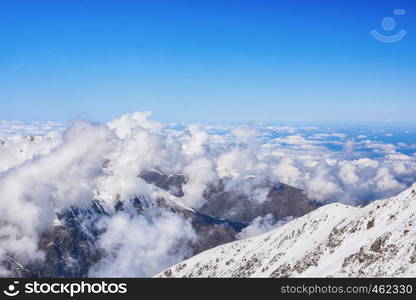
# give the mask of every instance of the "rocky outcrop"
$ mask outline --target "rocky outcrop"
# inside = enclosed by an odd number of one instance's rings
[[[297,217],[305,215],[320,206],[319,204],[309,199],[303,191],[294,187],[281,183],[266,181],[259,185],[251,183],[250,179],[246,179],[244,183],[252,186],[252,190],[257,189],[263,189],[267,191],[267,195],[265,201],[261,202],[256,201],[250,194],[241,190],[236,187],[232,188],[226,187],[231,178],[224,178],[216,182],[210,183],[204,193],[204,197],[206,201],[205,205],[198,210],[200,213],[218,218],[244,223],[249,223],[259,216],[264,216],[271,213],[276,219],[282,219],[290,216]],[[181,174],[168,175],[155,170],[146,170],[141,172],[139,176],[147,182],[172,193],[174,196],[183,197],[183,186],[187,181],[185,176]]]
[[[206,204],[200,210],[201,213],[212,215],[217,217],[236,221],[249,223],[259,216],[264,216],[271,213],[277,219],[282,219],[290,216],[297,217],[302,216],[316,209],[318,205],[312,201],[299,189],[280,183],[266,182],[260,188],[267,190],[267,196],[265,202],[259,202],[250,198],[250,196],[236,189],[226,189],[226,179],[222,179],[215,185],[211,185],[209,189],[205,192]]]

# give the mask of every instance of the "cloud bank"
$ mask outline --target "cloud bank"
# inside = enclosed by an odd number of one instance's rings
[[[303,189],[309,198],[322,203],[337,202],[360,204],[376,199],[396,195],[416,180],[416,156],[412,153],[403,153],[400,149],[413,147],[411,142],[392,143],[369,139],[370,134],[356,134],[356,138],[331,130],[323,131],[318,127],[273,126],[260,124],[244,125],[210,124],[162,124],[149,119],[151,112],[126,114],[107,124],[93,124],[81,121],[72,122],[63,133],[61,127],[51,123],[24,126],[20,123],[2,121],[0,128],[0,260],[5,260],[10,253],[21,262],[42,258],[42,252],[38,250],[39,235],[56,223],[56,213],[72,206],[87,207],[96,199],[110,214],[99,222],[103,233],[99,242],[105,253],[102,259],[91,271],[92,276],[150,276],[188,255],[186,244],[196,237],[190,225],[184,218],[161,209],[147,215],[139,215],[131,209],[118,213],[114,208],[118,201],[127,202],[139,194],[149,207],[155,206],[161,197],[180,207],[198,209],[205,203],[204,192],[208,185],[222,178],[228,178],[226,189],[243,191],[254,201],[261,203],[267,198],[267,190],[261,188],[264,181],[280,182]],[[137,174],[146,169],[153,169],[168,174],[183,174],[187,179],[183,189],[183,197],[176,197],[143,181]],[[269,217],[256,220],[240,234],[239,238],[248,237],[277,226],[279,222]],[[0,275],[6,274],[6,270],[0,269]],[[337,150],[331,149],[328,145],[335,146]],[[33,129],[33,135],[27,135]]]

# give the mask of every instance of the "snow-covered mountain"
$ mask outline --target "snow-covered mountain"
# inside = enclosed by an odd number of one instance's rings
[[[211,249],[182,262],[160,273],[157,277],[414,277],[416,273],[416,184],[394,197],[376,201],[364,207],[353,207],[335,203],[324,206],[283,226],[261,235],[251,238],[230,243]]]

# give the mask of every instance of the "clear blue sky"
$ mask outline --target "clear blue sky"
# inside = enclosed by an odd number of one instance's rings
[[[155,119],[170,121],[387,121],[413,121],[416,115],[416,1],[347,0],[319,1],[306,0],[198,1],[96,1],[62,0],[58,1],[0,0],[0,119],[64,121],[79,117],[99,121],[106,121],[127,112],[153,110]],[[407,30],[407,37],[396,43],[381,43],[370,36],[370,29],[376,29],[385,34],[395,34],[401,29]],[[381,26],[382,18],[391,16],[397,21],[397,28],[387,33]],[[394,16],[393,9],[406,9],[406,15]]]

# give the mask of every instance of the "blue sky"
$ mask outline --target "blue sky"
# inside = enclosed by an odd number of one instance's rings
[[[383,121],[414,121],[416,114],[416,1],[354,1],[266,0],[236,1],[93,1],[66,0],[58,1],[0,0],[0,119],[13,120],[49,120],[64,121],[75,118],[83,118],[95,121],[106,121],[127,112],[152,110],[156,120],[189,122],[200,121]],[[407,32],[405,39],[395,43],[383,43],[376,40],[369,33],[373,28],[384,34],[394,34],[404,28]],[[380,26],[384,17],[394,17],[397,27],[389,33]],[[406,9],[406,15],[394,16],[393,9]]]

